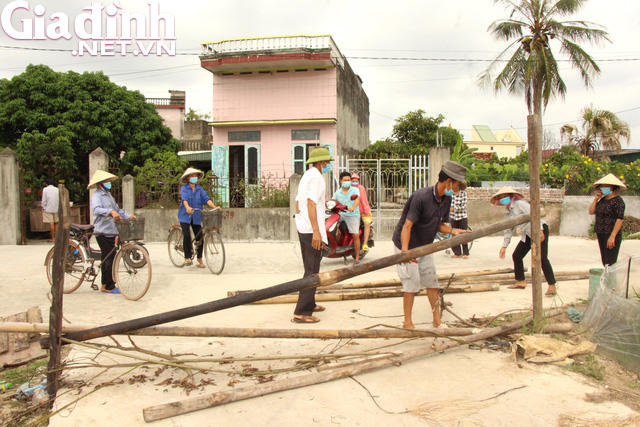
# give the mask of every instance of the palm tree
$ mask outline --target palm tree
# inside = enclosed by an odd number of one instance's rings
[[[591,56],[584,51],[577,43],[582,42],[598,43],[604,40],[610,41],[606,31],[589,27],[598,24],[582,21],[563,21],[557,20],[573,14],[582,7],[586,0],[494,0],[495,3],[501,3],[511,10],[509,18],[492,23],[487,30],[498,40],[513,41],[489,66],[479,78],[479,83],[485,87],[491,85],[496,93],[505,88],[510,93],[518,95],[524,93],[529,113],[542,116],[543,104],[545,109],[550,99],[556,97],[564,98],[566,86],[559,73],[559,67],[551,48],[552,41],[556,39],[561,53],[567,56],[572,66],[578,70],[586,87],[591,87],[591,77],[600,73],[600,69]],[[495,79],[491,72],[500,65],[514,47],[515,51]]]
[[[592,105],[586,107],[581,111],[582,127],[584,133],[581,133],[576,126],[569,124],[563,125],[561,129],[561,135],[564,140],[565,135],[569,141],[574,144],[579,151],[585,155],[592,153],[599,147],[606,149],[619,151],[621,148],[621,140],[624,139],[628,145],[630,141],[630,131],[627,123],[620,119],[612,111],[596,109]]]

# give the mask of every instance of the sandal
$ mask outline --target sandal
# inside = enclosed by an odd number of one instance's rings
[[[552,291],[548,289],[545,293],[544,295],[547,296],[555,296],[557,293],[557,285],[555,289],[555,290]]]
[[[121,293],[118,288],[116,288],[109,290],[103,289],[102,291],[103,293],[114,294],[119,294]]]
[[[184,265],[187,266],[189,266],[193,264],[193,261],[189,259],[190,260],[185,260],[185,261]]]
[[[312,310],[315,312],[321,312],[326,310],[326,307],[320,305],[316,305],[314,309]]]
[[[199,263],[197,265],[198,268],[205,268],[207,267],[203,264]]]
[[[301,316],[297,317],[295,315],[292,319],[292,322],[297,323],[316,323],[320,321],[320,319],[316,317],[312,316]]]
[[[508,289],[526,289],[526,286],[510,285],[512,286],[508,286]]]

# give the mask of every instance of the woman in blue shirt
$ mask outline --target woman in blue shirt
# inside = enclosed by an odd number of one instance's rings
[[[340,213],[341,220],[346,223],[349,233],[352,234],[354,244],[355,260],[354,265],[360,264],[360,240],[359,236],[360,216],[359,204],[360,200],[360,194],[358,188],[351,185],[351,174],[348,172],[342,172],[340,175],[341,188],[337,190],[333,197],[335,200],[348,207],[347,211]],[[357,196],[352,199],[352,196]]]
[[[206,204],[213,209],[217,208],[201,186],[197,185],[198,180],[202,178],[204,174],[202,171],[192,168],[188,168],[183,174],[180,181],[184,184],[181,190],[181,203],[178,213],[178,217],[183,233],[183,245],[185,257],[185,266],[192,265],[192,244],[190,227],[193,231],[194,235],[198,239],[202,239],[201,230],[201,219],[200,212],[193,209],[202,209],[204,204]],[[198,261],[197,267],[201,268],[205,268],[203,261],[203,244],[198,249],[197,257]]]
[[[88,185],[88,189],[96,189],[91,198],[91,207],[94,218],[94,231],[97,242],[101,250],[101,278],[102,284],[101,291],[106,293],[115,294],[121,294],[113,278],[113,262],[115,254],[116,237],[118,232],[115,222],[122,219],[137,218],[120,208],[111,194],[111,182],[117,180],[116,176],[105,171],[97,170],[91,179]]]

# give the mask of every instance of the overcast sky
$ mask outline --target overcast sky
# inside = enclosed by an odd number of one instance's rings
[[[445,115],[445,125],[451,124],[469,138],[473,124],[486,124],[494,131],[505,130],[512,124],[525,140],[527,108],[522,98],[480,89],[476,83],[478,76],[506,45],[491,38],[486,29],[494,21],[508,16],[507,12],[491,0],[386,0],[226,0],[159,1],[160,11],[172,14],[176,20],[177,56],[75,57],[69,51],[78,47],[78,39],[51,41],[13,40],[0,30],[0,78],[9,78],[24,71],[29,63],[43,63],[58,71],[103,71],[112,81],[150,97],[168,97],[168,89],[186,90],[187,107],[205,113],[212,111],[212,76],[199,66],[200,43],[238,38],[301,34],[330,34],[357,74],[362,78],[370,103],[370,139],[374,141],[390,136],[394,119],[412,110],[423,109],[430,116]],[[612,42],[601,46],[582,45],[599,62],[602,72],[590,89],[585,89],[577,73],[565,62],[561,62],[561,72],[568,89],[566,99],[551,101],[543,118],[544,125],[558,134],[560,125],[570,122],[577,124],[580,110],[588,104],[613,111],[629,124],[632,134],[631,148],[640,148],[640,45],[640,2],[633,0],[591,0],[574,18],[594,22],[607,28]],[[33,19],[34,8],[40,4],[46,8],[45,18],[56,12],[65,13],[72,22],[91,1],[68,0],[62,1],[29,1],[30,11],[18,11],[14,16],[14,25],[19,29],[19,19]],[[147,1],[121,0],[122,12],[150,14]],[[15,48],[62,49],[68,51],[26,50]],[[386,60],[380,58],[415,58],[419,60]],[[11,2],[0,0],[0,7],[4,8]],[[557,60],[563,58],[554,44]],[[105,8],[114,2],[102,1]]]

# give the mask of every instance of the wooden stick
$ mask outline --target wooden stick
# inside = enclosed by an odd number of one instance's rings
[[[391,289],[374,289],[356,290],[340,292],[331,292],[316,294],[315,298],[316,302],[336,301],[397,297],[404,296],[404,290],[401,288],[393,288]],[[444,293],[464,293],[494,291],[498,291],[500,287],[499,284],[486,284],[482,285],[475,285],[451,286]],[[252,304],[296,303],[298,298],[298,295],[283,295],[250,303]],[[417,295],[427,295],[426,289],[421,289]]]
[[[399,263],[405,262],[496,233],[503,230],[512,228],[530,220],[530,215],[527,214],[499,222],[479,229],[430,244],[361,264],[316,274],[246,294],[221,299],[194,306],[188,307],[99,327],[84,331],[69,333],[64,337],[76,341],[82,341],[116,334],[125,333],[151,326],[172,322],[234,307],[269,298],[323,285],[327,285],[337,283],[346,279],[381,269]],[[43,347],[48,347],[48,338],[40,340]]]
[[[511,270],[511,274],[507,273],[496,273],[461,277],[456,274],[451,278],[452,275],[438,275],[440,285],[447,285],[451,279],[451,285],[463,285],[481,283],[497,283],[498,280],[507,281],[513,283],[512,269],[503,269],[506,270]],[[332,285],[318,287],[317,293],[321,293],[336,290],[364,289],[389,287],[396,286],[401,286],[401,282],[398,278],[356,283],[340,283]],[[566,272],[558,272],[554,274],[557,280],[580,280],[589,278],[589,271],[568,271]],[[252,290],[247,290],[227,291],[229,297],[257,291],[257,288]],[[531,279],[531,274],[526,272],[525,279]],[[499,270],[489,270],[493,272]],[[508,282],[499,282],[503,284]]]
[[[121,335],[156,336],[211,337],[269,338],[302,338],[307,339],[312,338],[325,339],[362,338],[406,338],[443,336],[443,329],[429,328],[411,330],[398,328],[380,329],[353,329],[347,330],[325,329],[270,329],[248,328],[199,327],[177,326],[155,326],[134,331]],[[7,322],[0,322],[0,332],[33,333],[43,333],[48,332],[48,325],[43,323]],[[447,336],[464,336],[477,332],[478,328],[451,328],[446,331]],[[62,329],[64,333],[81,331],[96,327],[99,325],[82,324],[64,325]]]
[[[62,344],[61,340],[62,332],[63,300],[63,295],[65,275],[65,267],[68,249],[71,220],[69,204],[69,194],[63,183],[59,185],[58,189],[59,195],[59,206],[58,211],[59,223],[59,227],[56,233],[54,247],[54,252],[52,264],[52,282],[51,291],[52,299],[49,320],[50,351],[49,355],[47,381],[47,392],[51,399],[52,404],[57,392],[59,385],[61,354]]]
[[[183,400],[149,407],[143,409],[143,415],[146,423],[232,402],[273,393],[326,382],[385,367],[391,366],[451,348],[485,339],[512,331],[532,322],[534,316],[528,316],[527,318],[508,323],[502,326],[485,330],[483,332],[456,340],[437,340],[431,344],[426,344],[420,347],[407,350],[395,357],[371,360],[365,363],[360,363],[319,372],[241,388]],[[553,309],[548,312],[547,317],[553,317],[562,313],[562,309]]]

